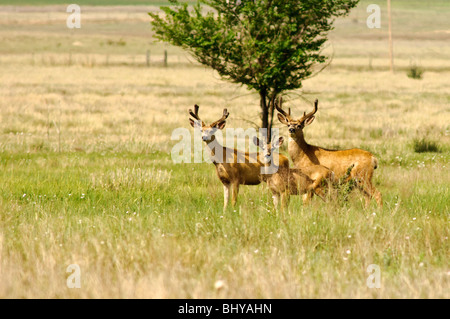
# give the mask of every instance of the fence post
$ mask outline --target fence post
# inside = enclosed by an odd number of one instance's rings
[[[168,65],[168,61],[167,61],[168,59],[168,55],[167,50],[164,50],[164,66],[167,67]]]
[[[150,50],[147,50],[146,53],[146,64],[148,68],[150,65]]]

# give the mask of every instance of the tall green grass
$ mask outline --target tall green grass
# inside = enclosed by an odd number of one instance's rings
[[[171,164],[167,154],[141,155],[121,153],[108,155],[92,154],[48,153],[30,154],[1,153],[0,192],[0,231],[3,241],[3,275],[0,296],[59,297],[264,297],[278,298],[289,297],[446,297],[448,255],[448,208],[450,195],[446,182],[437,178],[441,173],[433,167],[424,168],[423,175],[402,179],[404,171],[389,167],[382,170],[383,184],[378,186],[384,195],[385,207],[382,211],[374,205],[365,211],[362,196],[355,192],[347,203],[314,201],[311,206],[304,207],[299,197],[292,197],[289,212],[276,211],[272,206],[269,191],[263,186],[241,187],[238,206],[222,212],[222,189],[211,164]],[[79,264],[82,272],[82,289],[67,289],[65,268],[70,264]],[[383,289],[373,290],[366,286],[366,269],[371,263],[381,266]],[[226,287],[220,290],[213,288],[217,280],[225,281]],[[14,275],[18,264],[23,273]],[[432,176],[436,177],[434,183],[425,183]]]

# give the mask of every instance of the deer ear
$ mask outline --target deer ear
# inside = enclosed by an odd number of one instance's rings
[[[191,125],[193,128],[197,128],[201,129],[204,125],[204,123],[197,120],[194,120],[190,118],[189,121]]]
[[[281,147],[282,143],[283,145],[284,140],[283,136],[282,138],[281,136],[278,141],[278,147]]]
[[[253,139],[253,143],[257,146],[259,146],[260,142],[258,138],[259,137],[254,136]]]
[[[304,123],[305,126],[309,125],[314,121],[315,117],[316,116],[312,116],[308,118]]]
[[[278,116],[277,114],[279,121],[283,124],[288,125],[288,122],[285,116],[280,113],[278,113]]]
[[[272,148],[275,149],[280,148],[284,141],[284,139],[285,138],[281,137],[273,143]]]

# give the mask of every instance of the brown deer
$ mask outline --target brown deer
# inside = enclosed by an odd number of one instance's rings
[[[371,153],[362,149],[331,150],[308,144],[305,140],[303,133],[303,129],[314,121],[315,117],[314,115],[318,109],[318,100],[316,99],[314,106],[314,110],[307,114],[304,112],[303,116],[296,120],[291,117],[290,110],[287,114],[282,108],[280,99],[275,108],[278,110],[278,118],[280,122],[288,127],[290,137],[288,147],[290,156],[294,163],[295,167],[303,169],[315,165],[322,165],[332,170],[338,179],[346,176],[350,167],[352,167],[348,179],[353,179],[356,183],[358,188],[362,191],[365,196],[366,202],[366,207],[370,204],[370,200],[374,198],[379,206],[382,207],[382,194],[373,186],[371,182],[374,170],[378,167],[378,162],[375,156]]]
[[[303,199],[303,204],[308,204],[314,193],[324,200],[323,192],[321,188],[321,184],[313,180],[306,174],[301,169],[289,167],[289,159],[286,157],[278,153],[274,156],[275,152],[283,143],[285,138],[281,137],[273,143],[269,141],[265,143],[263,143],[255,136],[253,140],[254,144],[262,149],[262,158],[264,166],[269,168],[269,162],[279,168],[273,173],[261,174],[261,179],[266,182],[273,195],[274,206],[277,208],[281,198],[281,206],[283,209],[288,207],[290,195],[299,195],[304,194]]]
[[[227,109],[223,109],[223,117],[207,126],[201,119],[198,114],[199,106],[195,104],[195,112],[189,109],[189,113],[194,119],[189,119],[191,126],[202,131],[202,139],[207,145],[210,155],[212,161],[215,166],[217,174],[224,187],[224,211],[227,207],[231,190],[231,202],[234,207],[236,204],[240,185],[258,185],[261,181],[261,168],[263,165],[261,161],[260,154],[254,153],[242,152],[238,150],[224,147],[216,140],[215,133],[218,130],[222,130],[225,126],[227,117],[229,116]],[[288,159],[286,163],[281,163],[281,165],[289,165]]]

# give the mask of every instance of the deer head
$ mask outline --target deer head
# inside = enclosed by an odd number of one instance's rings
[[[227,116],[228,118],[229,114],[226,108],[223,110],[223,114],[221,118],[207,126],[200,118],[198,114],[199,106],[195,104],[194,112],[189,108],[189,114],[195,119],[189,119],[191,126],[196,129],[200,129],[202,133],[202,140],[206,142],[212,141],[214,139],[214,135],[216,131],[225,127]]]
[[[255,136],[253,139],[253,143],[257,146],[261,148],[263,152],[263,163],[266,164],[271,163],[274,151],[275,151],[280,148],[284,141],[284,137],[279,137],[279,139],[274,142],[269,141],[261,142],[259,138]]]
[[[295,135],[298,131],[302,131],[304,127],[312,123],[315,118],[314,114],[318,111],[318,101],[316,98],[314,105],[314,110],[307,114],[305,111],[303,115],[300,119],[296,120],[291,117],[290,108],[287,114],[282,108],[282,99],[276,101],[275,106],[278,111],[278,118],[281,123],[287,125],[290,134]]]

